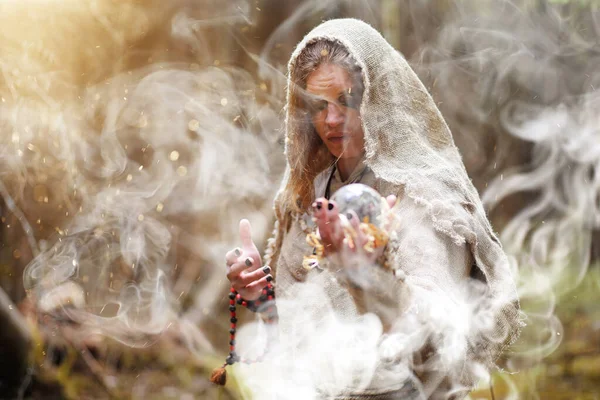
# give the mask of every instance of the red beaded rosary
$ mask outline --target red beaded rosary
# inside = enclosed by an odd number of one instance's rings
[[[239,293],[232,287],[229,294],[230,328],[229,332],[230,336],[229,348],[230,352],[223,365],[212,372],[210,379],[214,384],[222,385],[226,385],[226,367],[237,362],[252,364],[261,361],[267,351],[261,356],[254,359],[249,359],[241,358],[235,351],[235,338],[238,319],[236,315],[236,303],[245,307],[255,312],[260,312],[263,316],[264,322],[268,324],[275,322],[277,319],[277,314],[274,302],[275,295],[274,288],[271,282],[272,278],[269,277],[267,285],[262,291],[261,297],[254,301],[248,301],[243,299]]]

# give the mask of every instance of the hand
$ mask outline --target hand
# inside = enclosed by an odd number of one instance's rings
[[[344,233],[339,214],[339,210],[336,203],[323,198],[319,198],[313,204],[313,214],[325,251],[325,256],[353,254],[354,256],[366,244],[367,238],[359,227],[360,222],[358,217],[354,211],[349,212],[346,217],[356,233],[354,240],[355,246],[351,249],[344,241]],[[395,204],[397,200],[395,195],[386,196],[386,200],[391,209]],[[380,255],[376,252],[369,255],[369,259],[373,261]]]
[[[251,227],[248,220],[242,219],[239,225],[239,233],[242,244],[242,248],[236,248],[228,252],[225,257],[227,266],[227,277],[234,289],[246,300],[255,300],[259,298],[263,289],[272,278],[269,267],[262,268],[262,261],[259,252],[251,238]]]

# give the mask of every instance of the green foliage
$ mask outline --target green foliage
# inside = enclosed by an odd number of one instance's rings
[[[518,373],[511,374],[504,372],[497,372],[493,377],[495,398],[506,398],[510,394],[516,392],[521,399],[561,399],[567,400],[576,399],[587,400],[598,399],[596,394],[600,389],[600,310],[598,306],[600,298],[600,265],[596,264],[590,267],[583,281],[575,288],[556,297],[555,313],[562,324],[562,340],[556,350],[539,362],[529,364],[527,358],[516,364],[523,365],[517,368]],[[535,334],[544,335],[534,328],[525,333],[515,346],[516,353],[527,348],[523,341],[528,342],[535,339]],[[471,399],[491,399],[491,394],[486,384],[472,393]],[[536,304],[526,304],[524,309],[536,309]],[[564,274],[565,284],[571,279],[576,279]]]

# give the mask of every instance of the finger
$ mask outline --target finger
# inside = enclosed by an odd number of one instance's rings
[[[326,211],[328,202],[327,199],[323,198],[318,198],[312,205],[313,209],[312,212],[313,216],[316,221],[323,219],[324,221],[326,218]]]
[[[329,223],[331,223],[338,220],[339,218],[339,209],[335,201],[330,201],[327,205],[327,219]]]
[[[393,195],[390,195],[386,197],[386,200],[390,208],[393,208],[397,201],[397,196]]]
[[[249,251],[254,250],[255,246],[252,240],[251,231],[251,227],[250,222],[246,219],[242,219],[239,224],[239,233],[242,244],[243,250]]]
[[[339,209],[335,201],[330,201],[327,206],[327,223],[330,231],[330,235],[332,240],[336,246],[340,244],[343,237],[343,233],[340,222],[339,213]]]
[[[327,221],[327,209],[328,203],[327,199],[323,198],[318,198],[313,204],[313,217],[319,231],[321,238],[325,243],[329,243],[330,230]]]
[[[227,274],[227,278],[231,281],[238,279],[240,275],[243,271],[248,270],[254,271],[253,266],[255,264],[253,259],[250,257],[248,257],[243,260],[239,261],[232,264]]]
[[[273,279],[272,275],[268,275],[264,277],[249,284],[244,288],[251,291],[259,290],[263,290],[261,289],[268,285],[267,284],[273,280]]]
[[[267,266],[260,269],[258,269],[252,272],[246,273],[242,273],[238,281],[245,287],[256,281],[261,279],[265,277],[271,273],[271,268]]]
[[[354,243],[357,248],[363,248],[366,242],[366,237],[360,228],[360,223],[358,215],[352,210],[347,213],[346,216],[351,226],[354,231]]]
[[[260,298],[261,292],[262,292],[262,288],[252,289],[254,290],[249,290],[244,287],[240,287],[242,288],[235,288],[236,290],[241,296],[244,300],[250,301],[254,301]]]
[[[238,261],[238,259],[242,254],[242,253],[241,249],[237,248],[235,248],[226,253],[225,258],[227,266],[231,266],[234,263]]]
[[[358,216],[355,211],[351,210],[347,212],[346,217],[348,220],[352,228],[358,233],[360,225],[359,217]]]
[[[387,213],[387,215],[384,219],[383,225],[383,229],[390,231],[391,230],[395,230],[398,226],[399,221],[398,216],[394,207],[398,207],[399,205],[397,196],[393,195],[386,196],[386,201],[389,207],[391,212]]]

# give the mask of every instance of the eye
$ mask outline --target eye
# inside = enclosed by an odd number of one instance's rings
[[[306,103],[308,111],[312,114],[315,114],[327,108],[327,101],[323,100],[317,100],[311,100]]]
[[[359,97],[352,93],[343,92],[338,99],[339,104],[345,107],[356,109],[357,109],[360,104]]]

